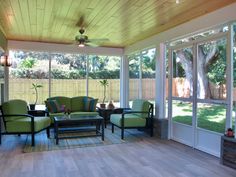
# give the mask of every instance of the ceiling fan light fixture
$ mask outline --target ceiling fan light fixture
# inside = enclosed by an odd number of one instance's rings
[[[80,42],[78,46],[79,48],[84,47],[85,47],[85,46],[84,42]]]

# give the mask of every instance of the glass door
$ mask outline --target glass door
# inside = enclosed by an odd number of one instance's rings
[[[196,124],[197,128],[195,134],[196,132],[196,148],[201,149],[215,155],[219,154],[220,148],[220,137],[225,131],[226,126],[227,98],[227,83],[226,85],[227,76],[226,72],[227,68],[226,47],[227,42],[226,38],[220,38],[218,39],[205,41],[197,44],[197,80],[196,95],[197,99],[196,100],[197,104],[196,109]]]
[[[193,138],[192,134],[193,130],[192,121],[193,123],[193,89],[193,46],[187,47],[176,49],[171,49],[171,59],[168,61],[171,61],[170,65],[171,71],[169,72],[172,76],[170,82],[169,92],[171,96],[171,101],[169,101],[171,109],[172,110],[169,116],[171,116],[171,138],[178,141],[188,145],[193,146]]]

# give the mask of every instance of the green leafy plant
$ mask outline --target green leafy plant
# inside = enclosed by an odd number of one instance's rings
[[[106,97],[106,88],[107,88],[109,84],[107,79],[102,79],[104,80],[100,80],[99,82],[101,85],[101,87],[102,85],[104,89],[103,92],[103,99],[102,103],[104,104]]]
[[[30,69],[33,68],[36,63],[36,59],[29,57],[27,57],[27,58],[23,60],[20,64],[20,65],[22,68],[26,68]]]
[[[35,83],[32,83],[32,88],[30,89],[34,89],[36,97],[35,98],[35,103],[34,103],[36,106],[38,99],[38,88],[42,88],[43,86],[39,84]]]

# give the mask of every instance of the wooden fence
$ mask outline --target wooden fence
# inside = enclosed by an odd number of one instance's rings
[[[44,102],[49,96],[49,79],[12,79],[12,77],[9,81],[9,99],[22,99],[26,100],[30,103],[34,103],[35,97],[34,90],[30,88],[32,88],[32,83],[35,83],[43,85],[43,87],[38,89],[39,97],[38,104],[44,104]],[[67,79],[51,79],[51,96],[66,96],[70,97],[77,96],[82,96],[86,95],[86,80],[84,79],[79,80]],[[119,102],[120,92],[120,79],[109,79],[109,85],[107,91],[106,101],[113,100],[116,102]],[[153,100],[155,99],[155,79],[142,79],[142,96],[144,99]],[[90,97],[98,98],[101,103],[103,96],[103,87],[99,83],[99,79],[91,79],[88,83],[89,88],[88,92]],[[175,79],[173,83],[173,95],[175,96],[188,95],[189,93],[184,87],[183,83],[183,79]],[[139,93],[138,86],[139,79],[129,79],[129,92],[130,100],[137,98]],[[226,94],[225,93],[225,86],[219,87],[219,88],[211,84],[210,86],[211,92],[215,99],[221,98],[225,98]],[[168,79],[166,85],[166,98],[168,95]],[[234,88],[234,100],[236,100],[236,88]]]

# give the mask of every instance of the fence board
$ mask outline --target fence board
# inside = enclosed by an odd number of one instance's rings
[[[49,83],[48,79],[30,79],[11,78],[9,81],[9,99],[24,99],[30,103],[34,103],[35,97],[34,91],[32,89],[32,83],[35,83],[43,85],[43,87],[38,89],[39,97],[38,104],[44,104],[44,102],[49,96],[49,89],[48,85]],[[77,80],[69,79],[53,79],[51,87],[52,91],[51,96],[66,96],[70,97],[77,96],[82,96],[86,95],[86,80],[84,79]],[[113,100],[116,102],[119,102],[120,94],[120,79],[109,79],[109,85],[107,89],[107,94],[106,101]],[[153,100],[155,99],[155,79],[142,79],[142,83],[143,87],[142,90],[142,94],[144,99]],[[101,102],[103,97],[103,89],[99,82],[100,79],[89,79],[89,96],[96,98]],[[226,95],[226,87],[224,86],[218,87],[214,84],[210,84],[210,88],[212,95],[214,99],[225,99]],[[138,85],[139,79],[129,79],[129,95],[131,100],[138,98]],[[181,79],[174,79],[173,86],[173,96],[179,96],[184,94],[180,93],[177,87],[183,87],[184,81]],[[168,94],[168,79],[166,82],[166,98]],[[236,88],[234,88],[233,93],[234,97],[234,101],[236,101]]]

